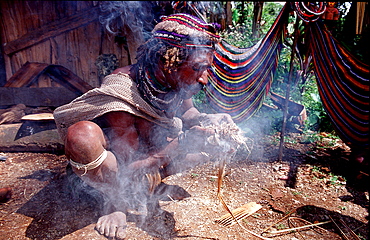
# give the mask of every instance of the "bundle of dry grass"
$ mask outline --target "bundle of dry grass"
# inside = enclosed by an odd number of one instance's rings
[[[242,131],[236,124],[232,124],[224,122],[220,123],[222,124],[216,125],[204,125],[201,123],[202,127],[214,130],[215,134],[207,138],[207,142],[212,145],[220,147],[220,154],[226,153],[232,150],[236,150],[240,148],[246,148],[250,153],[247,143],[250,140],[244,136]]]

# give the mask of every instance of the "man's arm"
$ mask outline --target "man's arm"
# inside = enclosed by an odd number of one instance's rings
[[[177,157],[182,152],[178,145],[178,139],[176,138],[163,149],[161,151],[142,159],[132,159],[139,147],[139,135],[136,128],[136,117],[129,113],[125,112],[109,112],[103,116],[111,128],[110,135],[110,140],[109,142],[111,150],[115,153],[117,159],[125,164],[128,171],[134,175],[139,174],[155,172],[160,168],[169,164],[171,160]],[[130,158],[132,162],[127,162]],[[146,131],[144,128],[142,131]]]
[[[218,125],[224,122],[231,124],[235,124],[232,118],[229,114],[225,113],[221,113],[209,114],[199,112],[194,106],[191,97],[190,99],[184,100],[184,101],[181,107],[178,112],[178,117],[182,118],[184,128],[189,129],[194,126],[198,126],[202,123],[205,124],[209,124]]]
[[[201,113],[194,107],[192,99],[185,99],[177,114],[181,119],[183,121],[183,125],[185,129],[188,129],[192,127],[193,126],[199,125],[200,123],[201,118],[206,114],[202,113]]]

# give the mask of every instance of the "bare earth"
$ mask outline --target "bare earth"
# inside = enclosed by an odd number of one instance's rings
[[[324,141],[319,144],[301,143],[301,135],[291,133],[285,146],[283,161],[278,162],[278,137],[272,136],[254,141],[251,154],[247,156],[241,154],[226,166],[226,173],[221,191],[223,198],[230,209],[234,209],[251,202],[259,203],[262,208],[237,224],[226,227],[214,222],[227,212],[217,197],[217,182],[218,166],[214,163],[203,165],[165,179],[163,186],[167,189],[153,205],[157,205],[154,211],[149,210],[145,217],[142,212],[132,211],[128,216],[128,239],[221,239],[262,239],[252,235],[249,230],[266,238],[278,240],[318,239],[368,239],[369,176],[360,172],[365,170],[348,161],[348,148],[338,140],[327,148],[320,148],[320,144],[326,146]],[[102,209],[101,198],[98,193],[83,191],[74,192],[73,178],[66,174],[67,161],[64,155],[45,153],[0,153],[0,156],[7,156],[6,161],[0,161],[0,187],[11,187],[13,191],[12,198],[8,201],[0,204],[0,239],[64,239],[107,239],[95,232],[94,227]],[[278,233],[267,233],[326,221],[330,222],[313,227]],[[187,198],[176,200],[176,195],[181,194]]]

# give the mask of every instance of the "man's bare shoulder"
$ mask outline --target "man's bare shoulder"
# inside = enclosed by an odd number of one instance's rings
[[[111,127],[128,128],[132,127],[135,123],[136,122],[138,117],[130,113],[122,111],[112,111],[114,112],[109,112],[103,115],[103,117]]]
[[[112,73],[113,74],[123,73],[126,74],[130,74],[131,65],[127,66],[126,66],[115,69]]]

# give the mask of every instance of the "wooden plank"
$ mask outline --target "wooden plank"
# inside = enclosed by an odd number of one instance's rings
[[[39,76],[37,82],[37,87],[40,88],[48,87],[52,87],[51,82],[51,78],[45,74],[43,74]]]
[[[301,104],[299,104],[291,100],[289,100],[288,103],[288,113],[291,115],[295,116],[299,116],[303,110],[304,108],[305,107]],[[286,98],[282,96],[271,91],[270,92],[270,97],[274,104],[278,107],[282,109],[284,109],[284,103]]]
[[[83,29],[77,29],[68,33],[67,43],[67,47],[73,50],[69,53],[73,56],[74,60],[75,70],[76,75],[77,75],[84,79],[88,79],[86,73],[88,72],[83,70],[88,69],[89,69],[89,66],[83,63],[89,58],[89,51],[88,47],[91,43],[94,44],[93,41],[89,42],[89,37],[90,37],[87,30],[88,26],[84,27],[83,31],[80,31]],[[85,56],[83,58],[79,57],[81,56]]]
[[[119,60],[119,66],[121,67],[129,65],[131,60],[129,59],[129,55],[124,46],[124,44],[118,44],[114,42],[114,38],[111,37],[111,33],[109,33],[104,27],[101,31],[101,42],[102,40],[101,46],[102,50],[103,50],[101,54],[117,54],[117,56]]]
[[[1,28],[3,32],[2,38],[2,43],[5,43],[15,39],[18,36],[22,36],[20,35],[26,34],[26,30],[24,26],[25,22],[21,19],[19,19],[19,16],[23,16],[21,13],[22,5],[18,4],[16,8],[14,2],[15,1],[0,1],[1,17],[2,19]]]
[[[37,113],[35,114],[28,114],[22,117],[21,120],[36,121],[43,121],[54,120],[53,114],[51,113]]]
[[[42,74],[49,65],[45,63],[34,63],[26,62],[7,82],[4,86],[5,87],[22,87],[30,85]]]
[[[68,103],[78,96],[78,94],[74,93],[63,87],[31,88],[24,87],[20,88],[14,87],[0,87],[0,106],[7,106],[14,105],[22,103],[30,107],[48,106],[49,107],[57,107]]]
[[[98,20],[100,10],[99,6],[86,10],[82,11],[74,15],[60,19],[50,24],[42,26],[39,30],[36,30],[28,33],[17,39],[12,41],[5,44],[4,49],[5,54],[9,55],[26,48],[32,46],[36,44],[63,33],[67,32],[85,25],[91,22]]]
[[[44,152],[57,153],[62,154],[64,151],[64,145],[63,141],[60,137],[56,128],[54,121],[46,121],[41,124],[37,122],[31,121],[26,121],[22,123],[0,125],[0,152]]]
[[[50,63],[50,58],[51,52],[50,41],[48,40],[43,42],[42,42],[33,46],[32,45],[32,49],[30,48],[21,52],[25,53],[29,56],[28,61],[31,62],[46,63]],[[37,87],[51,87],[50,79],[47,75],[41,74],[35,83]],[[18,51],[17,55],[21,53],[19,52]]]
[[[84,75],[80,77],[86,82],[87,82],[92,86],[100,86],[100,82],[98,76],[98,72],[97,68],[96,63],[97,58],[101,50],[101,41],[102,43],[100,32],[102,26],[99,22],[95,22],[90,24],[84,28],[84,35],[82,38],[86,40],[84,42],[86,47],[84,52],[86,53],[80,52],[81,55],[85,55],[85,58],[81,58],[82,68],[81,70],[84,72]],[[113,41],[111,45],[116,45]],[[89,69],[87,71],[83,69]]]
[[[130,62],[128,63],[132,64],[136,63],[136,60],[137,50],[141,44],[142,45],[145,42],[143,37],[142,32],[138,31],[137,32],[133,32],[131,28],[126,25],[125,24],[125,29],[127,40],[128,50],[130,59],[129,60]]]
[[[51,65],[44,63],[27,62],[13,75],[5,85],[5,87],[37,87],[37,84],[35,84],[41,74],[46,74],[53,80],[57,82],[76,94],[81,95],[94,87],[85,82],[75,74],[66,68],[62,66],[58,65]]]
[[[64,67],[59,65],[49,65],[49,66],[45,72],[55,81],[59,83],[71,91],[75,92],[76,94],[80,95],[84,93],[93,88],[93,87],[86,82],[85,82],[75,74],[71,72],[71,71]]]

